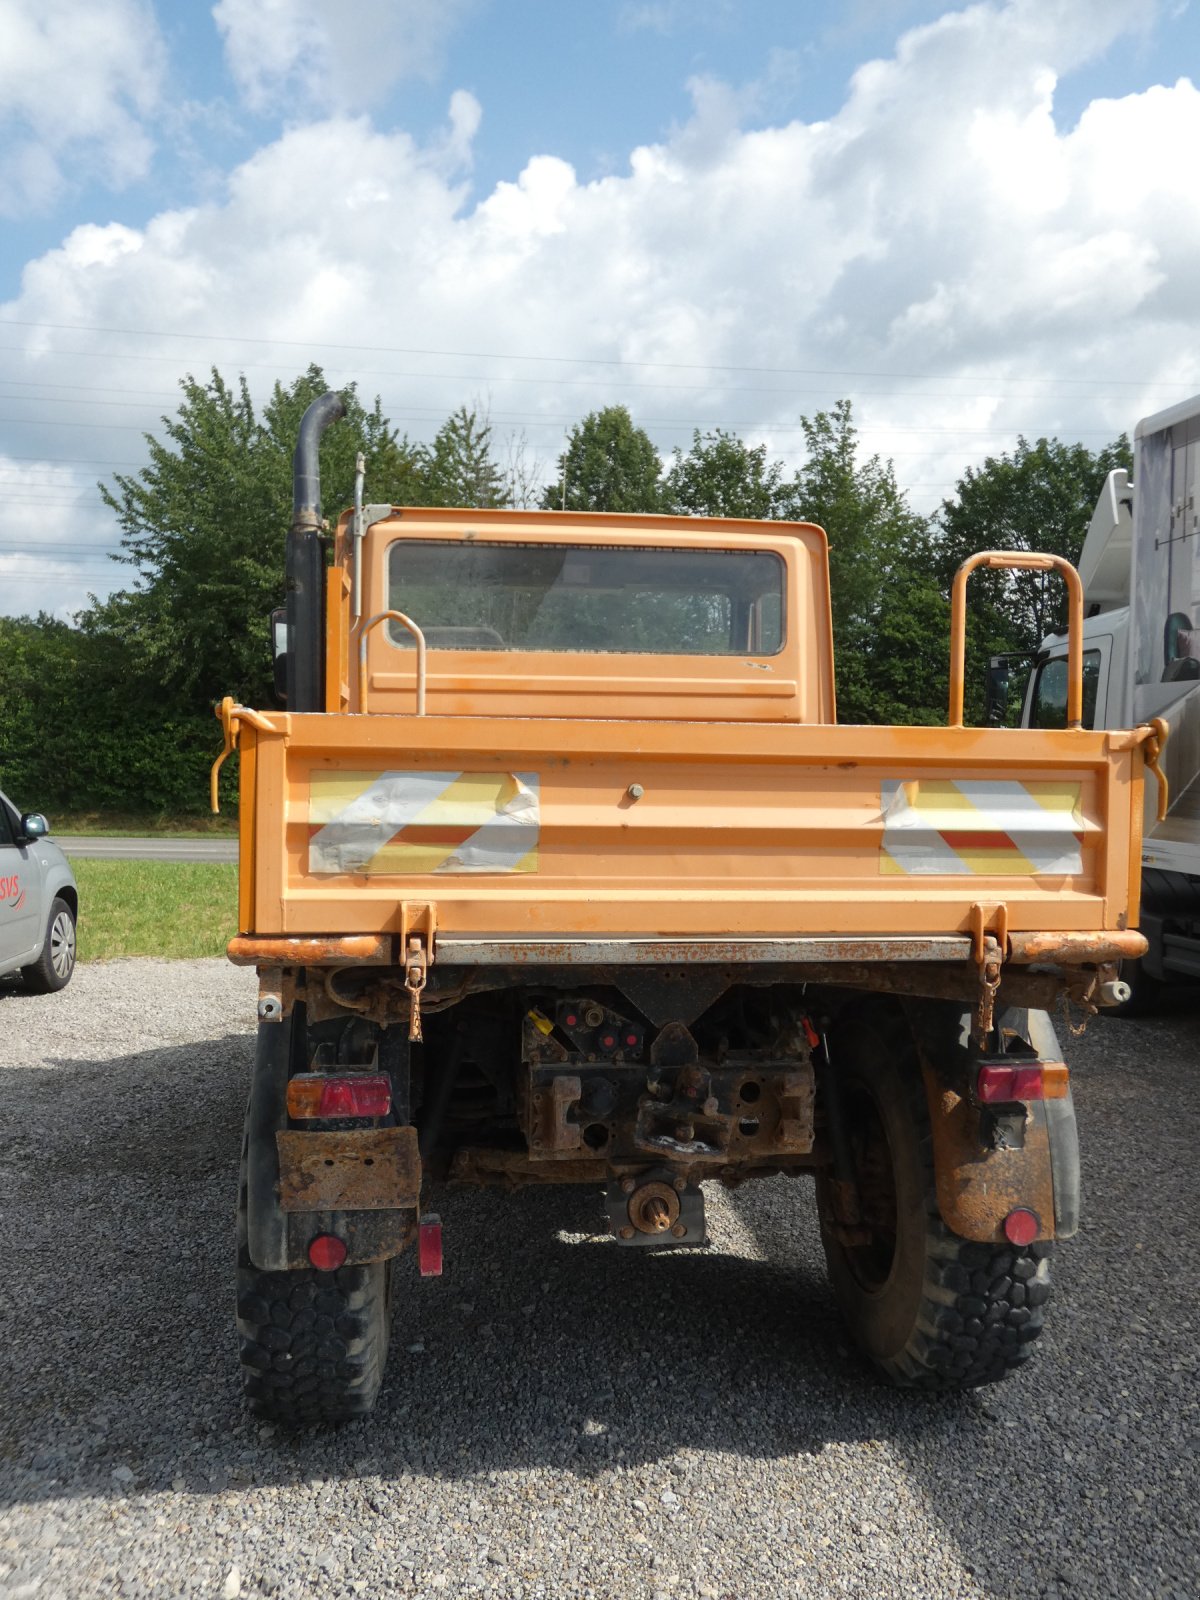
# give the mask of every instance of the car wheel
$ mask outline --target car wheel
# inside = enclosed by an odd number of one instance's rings
[[[32,992],[48,993],[60,990],[69,982],[74,970],[76,959],[76,922],[75,915],[68,903],[60,898],[55,898],[50,908],[42,951],[38,960],[22,970],[25,987]]]

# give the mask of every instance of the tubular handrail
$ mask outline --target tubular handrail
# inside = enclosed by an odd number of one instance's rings
[[[978,567],[1013,570],[1058,571],[1068,589],[1068,655],[1067,728],[1074,730],[1082,729],[1083,658],[1083,585],[1076,568],[1063,557],[1048,554],[995,551],[983,551],[968,557],[959,567],[954,577],[951,598],[951,651],[948,722],[951,727],[962,727],[965,671],[966,585],[970,573]]]
[[[416,715],[425,716],[426,688],[426,660],[427,646],[423,631],[412,619],[398,610],[388,609],[375,614],[361,628],[359,639],[359,710],[365,714],[367,707],[368,689],[367,666],[367,649],[369,633],[380,623],[389,619],[397,621],[408,630],[415,640],[417,658],[416,679]]]

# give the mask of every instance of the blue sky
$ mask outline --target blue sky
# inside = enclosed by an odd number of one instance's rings
[[[318,0],[233,0],[168,6],[144,0],[0,0],[0,358],[0,476],[11,502],[35,513],[49,562],[0,537],[0,609],[69,611],[126,576],[103,559],[116,540],[94,480],[136,466],[184,371],[245,372],[256,394],[319,359],[335,382],[358,381],[410,435],[425,436],[461,402],[489,407],[500,443],[548,475],[572,419],[621,399],[666,455],[697,427],[729,426],[797,465],[803,417],[849,394],[867,447],[891,456],[915,506],[931,510],[968,464],[1042,431],[1099,446],[1148,411],[1200,390],[1200,334],[1193,287],[1200,232],[1194,166],[1200,133],[1200,30],[1196,4],[1139,0],[989,0],[971,7],[900,0],[813,5],[699,0],[616,0],[610,4],[464,0],[358,0],[335,11]]]

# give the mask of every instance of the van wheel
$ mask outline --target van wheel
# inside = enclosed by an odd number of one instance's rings
[[[244,1144],[239,1195],[237,1258],[237,1315],[244,1396],[252,1414],[289,1426],[311,1426],[351,1420],[371,1412],[381,1388],[390,1340],[391,1261],[343,1267],[332,1273],[306,1269],[264,1273],[251,1264],[246,1241],[246,1153]]]
[[[843,1029],[834,1060],[862,1211],[862,1227],[850,1230],[839,1223],[827,1174],[818,1175],[817,1198],[824,1246],[834,1295],[855,1343],[895,1385],[933,1389],[971,1388],[1000,1380],[1027,1359],[1041,1329],[1049,1290],[1049,1242],[1023,1248],[964,1240],[944,1226],[937,1207],[930,1126],[919,1067],[911,1049],[897,1057],[894,1038],[885,1039],[867,1024]]]
[[[70,905],[62,898],[55,898],[51,905],[41,954],[37,961],[20,970],[24,984],[30,992],[43,993],[55,992],[64,988],[72,976],[76,962],[76,919]]]

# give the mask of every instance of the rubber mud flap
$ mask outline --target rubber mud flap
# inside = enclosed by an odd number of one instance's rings
[[[970,1036],[974,1013],[954,1001],[909,1001],[906,1008],[921,1065],[929,1113],[938,1208],[945,1225],[964,1240],[1004,1244],[1003,1222],[1011,1210],[1020,1206],[1034,1211],[1040,1222],[1039,1240],[1052,1240],[1056,1235],[1053,1171],[1048,1127],[1041,1103],[1035,1103],[1025,1122],[1022,1148],[995,1147],[986,1137],[979,1109],[971,1097],[971,1084],[979,1055]],[[1003,1026],[1024,1026],[1027,1013],[1010,1008],[996,1018]]]
[[[261,1271],[282,1271],[288,1267],[288,1220],[277,1199],[279,1172],[275,1133],[287,1127],[286,1093],[292,1038],[296,1015],[294,1010],[291,1018],[282,1022],[260,1022],[246,1120],[247,1166],[246,1218],[248,1254],[253,1265]]]
[[[1081,1207],[1081,1173],[1077,1128],[1072,1095],[1069,1089],[1065,1097],[1044,1101],[1051,1162],[1055,1218],[1055,1237],[1072,1238],[1078,1233]],[[1027,1035],[1042,1061],[1062,1060],[1063,1056],[1051,1018],[1045,1011],[1031,1010],[1024,1013],[1027,1025]]]

